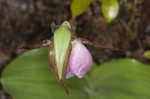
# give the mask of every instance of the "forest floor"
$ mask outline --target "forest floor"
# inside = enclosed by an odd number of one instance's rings
[[[52,23],[59,25],[66,20],[70,21],[72,26],[72,30],[77,37],[85,38],[94,43],[121,49],[121,51],[114,51],[110,49],[98,49],[91,46],[87,46],[91,52],[95,62],[100,63],[114,59],[123,58],[134,58],[148,64],[148,60],[143,58],[143,54],[146,50],[150,49],[150,17],[149,19],[150,13],[150,0],[120,0],[120,10],[118,16],[112,23],[108,24],[102,14],[99,2],[92,3],[88,9],[81,15],[76,18],[77,19],[72,19],[71,15],[70,6],[71,0],[0,0],[0,74],[4,67],[16,57],[22,53],[22,51],[19,51],[18,48],[29,46],[33,46],[39,44],[44,40],[47,40],[53,37],[51,26]],[[3,90],[1,86],[0,91],[0,99],[11,99]],[[130,8],[127,4],[127,2],[132,4]]]

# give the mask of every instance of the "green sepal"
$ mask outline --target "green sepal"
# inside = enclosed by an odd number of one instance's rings
[[[63,75],[64,70],[64,66],[65,66],[67,65],[65,61],[67,61],[66,59],[67,57],[65,56],[69,56],[67,54],[69,53],[67,52],[70,45],[71,38],[71,34],[70,29],[69,31],[70,26],[68,22],[64,22],[54,33],[54,50],[56,65],[58,73],[58,79],[61,80]]]

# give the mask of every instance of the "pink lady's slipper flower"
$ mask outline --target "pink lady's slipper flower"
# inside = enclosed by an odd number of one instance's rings
[[[72,43],[72,48],[68,63],[67,72],[66,77],[67,79],[75,75],[80,78],[81,78],[91,69],[92,63],[92,57],[90,53],[86,47],[79,41],[81,40],[74,40]]]
[[[81,78],[91,69],[92,63],[92,57],[90,53],[87,49],[81,42],[79,39],[71,40],[73,39],[70,31],[70,24],[66,21],[55,31],[53,40],[49,46],[48,55],[50,66],[50,67],[56,78],[63,86],[67,94],[69,94],[69,91],[67,87],[66,86],[66,79],[71,77],[75,75]]]

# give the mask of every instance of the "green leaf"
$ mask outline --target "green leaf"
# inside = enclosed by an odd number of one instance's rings
[[[17,58],[12,61],[4,70],[2,73],[1,82],[5,91],[12,95],[13,99],[88,99],[88,98],[87,94],[83,91],[83,87],[86,86],[86,83],[84,79],[80,79],[74,78],[67,80],[67,85],[70,90],[70,95],[68,96],[65,92],[63,88],[56,79],[52,72],[51,73],[50,67],[48,61],[48,48],[46,47],[43,48],[26,52]]]
[[[87,9],[91,2],[91,0],[73,0],[71,4],[71,6],[72,16],[75,17],[79,15],[85,11]]]
[[[69,30],[69,26],[68,28],[69,23],[68,22],[64,22],[60,27],[60,28],[55,31],[54,34],[54,49],[56,61],[57,71],[58,69],[58,76],[60,80],[62,77],[63,70],[66,56],[69,46],[71,38],[71,32]]]
[[[150,93],[149,95],[150,89],[150,67],[147,65],[145,65],[133,59],[123,59],[119,60],[114,60],[114,61],[103,64],[98,68],[91,73],[91,79],[89,83],[89,87],[88,92],[91,98],[92,99],[150,99]]]
[[[112,22],[117,16],[119,11],[119,5],[118,0],[98,0],[102,3],[101,7],[102,5],[102,12],[108,23]]]

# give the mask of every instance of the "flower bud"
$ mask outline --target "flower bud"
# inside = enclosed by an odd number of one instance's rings
[[[68,63],[67,70],[66,78],[68,79],[69,78],[75,75],[79,77],[77,78],[82,78],[86,73],[87,72],[91,69],[92,63],[92,57],[90,53],[86,47],[78,40],[74,40],[72,43],[72,48]]]

